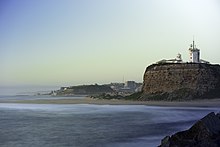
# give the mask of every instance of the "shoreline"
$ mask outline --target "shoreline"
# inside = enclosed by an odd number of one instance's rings
[[[190,100],[192,101],[139,101],[123,100],[111,99],[113,100],[99,99],[94,99],[86,97],[82,99],[72,99],[68,98],[58,99],[49,99],[23,100],[0,100],[0,103],[7,103],[34,104],[86,104],[105,105],[143,105],[152,106],[171,107],[220,107],[220,98],[212,99]]]

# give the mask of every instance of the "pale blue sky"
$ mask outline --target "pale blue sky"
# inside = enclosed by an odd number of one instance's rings
[[[122,82],[124,76],[126,80],[134,80],[142,83],[143,74],[147,66],[162,59],[171,58],[175,58],[177,53],[181,53],[184,60],[188,62],[188,49],[194,34],[197,46],[201,51],[201,58],[209,61],[213,63],[220,63],[220,0],[35,0],[1,0],[0,5],[0,85],[69,85],[118,82]]]

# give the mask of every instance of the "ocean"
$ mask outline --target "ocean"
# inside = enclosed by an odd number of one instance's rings
[[[5,103],[0,103],[0,146],[4,147],[83,147],[151,147],[158,146],[162,138],[175,132],[187,129],[194,123],[210,112],[219,112],[219,108],[180,107],[159,107],[140,105],[104,105],[82,104],[27,104]],[[49,99],[52,97],[44,96],[0,96],[0,100],[9,99]],[[55,97],[61,99],[63,97]],[[74,97],[78,99],[82,97]]]

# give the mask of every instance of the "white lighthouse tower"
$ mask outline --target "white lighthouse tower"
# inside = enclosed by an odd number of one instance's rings
[[[190,62],[196,63],[200,63],[200,50],[197,48],[196,47],[193,39],[193,45],[192,43],[189,49],[190,55]]]

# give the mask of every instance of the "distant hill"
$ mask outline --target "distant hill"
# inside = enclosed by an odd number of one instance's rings
[[[163,64],[154,64],[147,67],[144,76],[144,80],[143,85],[142,92],[141,96],[136,99],[140,100],[170,100],[168,101],[177,100],[189,100],[193,99],[216,98],[220,98],[220,65],[216,65],[199,63],[167,63]]]
[[[88,95],[99,94],[106,93],[115,92],[109,87],[111,86],[104,85],[100,85],[94,84],[96,85],[81,85],[77,86],[65,87],[61,87],[60,90],[55,91],[56,95],[68,96],[69,95]]]

